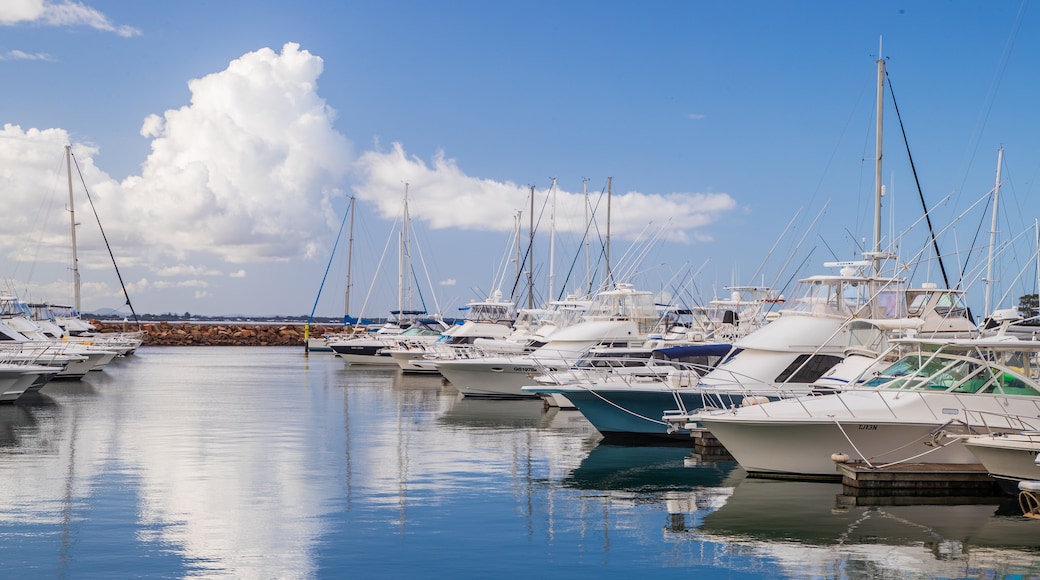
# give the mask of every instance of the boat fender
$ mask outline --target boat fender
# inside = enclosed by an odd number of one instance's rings
[[[839,463],[845,463],[849,462],[849,456],[844,453],[833,453],[831,457],[832,462]]]
[[[743,398],[741,403],[741,407],[747,407],[765,403],[769,402],[768,398],[764,396],[752,396]]]

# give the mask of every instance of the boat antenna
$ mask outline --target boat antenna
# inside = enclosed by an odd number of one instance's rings
[[[135,323],[140,329],[140,323],[137,315],[133,307],[124,282],[115,259],[114,255],[106,235],[101,224],[100,220],[81,171],[75,158],[71,153],[71,146],[67,144],[66,148],[67,158],[74,162],[88,201],[89,202],[114,268],[126,301],[125,304],[129,307]],[[79,310],[79,286],[78,269],[76,272],[77,291],[76,295],[77,311]],[[75,230],[75,224],[73,219],[73,234]]]

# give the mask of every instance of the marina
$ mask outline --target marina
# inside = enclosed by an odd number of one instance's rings
[[[541,400],[490,400],[463,397],[440,377],[348,366],[329,352],[305,354],[302,347],[146,347],[76,381],[52,382],[12,405],[0,406],[0,474],[5,478],[0,520],[0,556],[6,574],[18,577],[200,577],[219,578],[414,577],[418,569],[428,576],[570,578],[638,575],[674,571],[708,577],[755,578],[922,578],[945,577],[1025,578],[1040,575],[1040,533],[1012,496],[894,498],[853,497],[842,484],[750,478],[730,457],[699,453],[697,446],[668,443],[619,444],[606,441],[578,412],[545,406]]]

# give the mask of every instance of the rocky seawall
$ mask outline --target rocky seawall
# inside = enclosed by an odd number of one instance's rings
[[[159,322],[157,323],[143,323],[140,328],[147,334],[142,345],[149,346],[304,346],[305,325],[283,324],[233,324],[179,323]],[[120,323],[91,322],[101,332],[120,332],[137,330],[133,326]],[[315,337],[327,332],[341,331],[343,327],[310,326],[310,336]]]

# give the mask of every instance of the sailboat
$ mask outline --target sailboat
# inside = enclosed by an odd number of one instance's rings
[[[306,352],[333,352],[328,343],[328,334],[316,337],[311,335],[311,326],[321,293],[328,275],[329,270],[335,257],[335,252],[344,224],[341,223],[340,231],[334,244],[326,270],[307,323],[304,328],[304,339]],[[354,218],[356,198],[351,195],[348,211],[343,220],[349,219],[349,231],[347,257],[347,268],[344,301],[344,310],[343,325],[351,324],[349,317],[351,290],[352,286],[351,275],[353,248],[353,236]]]
[[[121,356],[132,355],[143,342],[145,334],[142,330],[116,263],[115,258],[96,212],[95,218],[109,254],[128,307],[139,330],[130,332],[114,332],[99,333],[92,325],[81,319],[81,280],[78,268],[78,255],[74,195],[72,175],[73,159],[70,145],[65,145],[65,151],[68,187],[68,205],[70,218],[73,288],[73,306],[54,306],[53,310],[37,308],[43,319],[52,321],[64,330],[65,340],[87,344],[109,350],[114,350]]]
[[[410,340],[431,341],[439,337],[442,332],[448,329],[448,325],[437,316],[428,316],[425,310],[406,308],[412,301],[412,287],[410,281],[412,277],[410,218],[408,208],[408,184],[406,182],[399,239],[398,282],[398,308],[390,312],[391,318],[374,332],[357,333],[353,332],[328,336],[325,340],[334,353],[350,365],[373,365],[397,368],[398,364],[385,349],[394,347],[399,338],[406,337]]]

